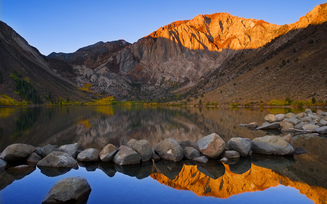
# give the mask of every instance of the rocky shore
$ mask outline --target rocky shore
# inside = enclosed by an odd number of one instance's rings
[[[285,156],[300,153],[305,153],[305,151],[297,151],[293,144],[291,133],[283,137],[272,135],[268,135],[251,140],[247,138],[235,137],[226,142],[217,133],[213,133],[202,138],[195,142],[187,141],[177,141],[171,138],[164,139],[153,148],[147,140],[139,140],[131,139],[124,145],[117,147],[112,144],[107,144],[104,148],[100,150],[93,148],[78,150],[78,143],[63,145],[59,147],[49,144],[43,147],[35,147],[31,145],[18,143],[9,145],[1,154],[0,159],[0,171],[17,168],[22,170],[30,166],[25,164],[34,164],[33,172],[36,166],[41,169],[41,172],[49,176],[54,176],[62,174],[73,168],[83,165],[92,170],[92,164],[103,163],[103,166],[109,165],[114,165],[123,170],[125,166],[138,165],[142,166],[148,164],[150,160],[155,163],[160,160],[177,164],[189,161],[200,166],[212,161],[217,160],[226,163],[239,159],[243,157],[259,155],[272,155]],[[327,128],[326,124],[327,114],[321,110],[314,113],[308,109],[303,113],[296,114],[291,113],[274,115],[270,114],[265,117],[266,123],[259,127],[255,122],[241,126],[243,126],[260,130],[273,129],[277,129],[283,131],[295,131],[314,132],[321,133],[323,128]],[[86,180],[82,178],[71,178],[59,182],[52,188],[43,203],[54,202],[54,198],[59,202],[64,202],[70,200],[74,200],[87,199],[91,189]],[[66,190],[65,185],[70,185],[75,187],[69,189],[70,192],[61,193]],[[57,194],[71,195],[69,197],[61,198],[56,198]],[[99,166],[95,165],[95,169]]]

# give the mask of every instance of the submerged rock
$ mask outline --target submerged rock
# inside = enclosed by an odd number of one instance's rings
[[[68,177],[70,178],[66,178],[59,181],[52,187],[42,203],[44,204],[57,203],[86,203],[88,199],[88,197],[91,191],[91,188],[89,184],[85,178],[79,177]]]
[[[66,153],[57,151],[53,151],[55,152],[52,152],[44,158],[37,163],[37,166],[44,167],[65,168],[72,168],[76,166],[77,166],[77,162],[73,157]]]
[[[26,159],[29,155],[33,154],[32,153],[35,149],[35,147],[31,145],[24,144],[18,143],[14,143],[16,144],[12,144],[6,147],[4,151],[2,152],[0,157],[6,161],[16,161]]]
[[[225,144],[225,143],[219,135],[215,133],[213,133],[211,134],[206,136],[197,141],[199,148],[200,152],[204,155],[208,157],[213,159],[217,159],[224,150],[226,145]]]
[[[115,145],[111,144],[107,144],[102,150],[99,154],[100,160],[104,162],[108,162],[112,161],[112,160],[114,156],[118,151],[118,150]]]
[[[162,141],[158,144],[155,147],[155,151],[162,159],[167,160],[174,161],[178,161],[182,160],[184,156],[184,152],[182,148],[175,139],[169,138]]]
[[[250,139],[246,138],[236,137],[232,138],[227,142],[227,145],[230,150],[234,150],[238,152],[242,156],[247,156],[249,153],[250,152],[252,143]]]
[[[114,163],[118,164],[119,165],[125,165],[136,164],[140,163],[141,159],[141,156],[135,151],[131,148],[123,145],[120,148],[120,149],[114,157],[113,159]]]
[[[252,140],[252,151],[255,153],[271,155],[290,155],[294,153],[294,148],[286,141],[281,137],[279,136],[266,136],[262,137],[256,138]]]

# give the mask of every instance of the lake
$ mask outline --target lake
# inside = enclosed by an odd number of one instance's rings
[[[0,203],[41,203],[53,185],[58,181],[64,178],[74,176],[82,176],[90,183],[92,190],[87,203],[327,203],[327,137],[310,134],[293,134],[294,146],[305,148],[306,154],[282,157],[254,155],[224,164],[217,160],[211,160],[205,165],[196,164],[186,160],[177,163],[165,161],[143,163],[139,165],[125,166],[119,166],[112,163],[80,163],[78,168],[65,171],[59,171],[51,169],[40,169],[34,166],[24,166],[20,168],[10,168],[0,171]],[[48,144],[59,145],[68,144],[77,142],[80,150],[92,147],[101,150],[106,144],[111,143],[117,146],[125,144],[131,139],[147,139],[153,147],[165,138],[173,138],[177,140],[189,140],[195,142],[202,137],[214,132],[218,133],[226,142],[233,137],[243,137],[253,139],[267,134],[267,132],[240,127],[239,124],[255,121],[262,125],[264,116],[270,113],[276,113],[298,112],[304,110],[278,109],[256,109],[186,108],[168,108],[114,107],[99,106],[95,107],[0,108],[0,152],[13,143],[24,143],[42,147]],[[275,131],[268,134],[284,135],[280,132]]]

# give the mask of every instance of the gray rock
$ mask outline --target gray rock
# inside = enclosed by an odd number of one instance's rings
[[[116,155],[115,155],[113,160],[114,162],[115,163],[119,165],[125,165],[136,164],[140,163],[141,159],[141,156],[135,151],[132,148],[122,145]]]
[[[70,178],[66,178],[59,181],[52,187],[42,203],[44,204],[53,203],[69,203],[86,203],[88,199],[88,197],[91,191],[91,188],[89,184],[85,178],[79,177],[68,177]]]
[[[256,139],[252,140],[252,149],[253,153],[265,154],[270,155],[290,155],[294,153],[294,148],[286,141],[281,137],[279,136],[263,136],[265,137],[254,138]]]
[[[6,161],[16,161],[26,159],[35,149],[35,147],[31,145],[24,144],[18,143],[14,143],[16,144],[12,144],[6,147],[4,151],[1,154],[0,158],[4,159]]]
[[[240,158],[240,156],[239,152],[232,150],[228,150],[224,152],[224,157],[228,158],[229,159],[233,159]]]
[[[303,126],[303,130],[308,130],[313,131],[317,129],[318,127],[319,129],[319,126],[311,124],[307,124]]]
[[[178,144],[184,149],[186,147],[192,147],[198,150],[199,150],[198,144],[194,142],[192,142],[188,140],[184,141],[178,141]]]
[[[272,114],[269,114],[265,116],[264,119],[268,122],[273,123],[271,122],[276,122],[276,116]]]
[[[215,133],[213,133],[211,134],[206,136],[198,140],[197,144],[198,142],[199,149],[201,153],[209,158],[213,159],[217,159],[224,150],[226,145],[225,143],[219,135]]]
[[[304,117],[300,119],[302,121],[300,122],[304,122],[308,123],[312,122],[311,118],[309,117]]]
[[[294,125],[296,125],[301,122],[297,117],[293,116],[289,118],[289,122],[290,122]]]
[[[40,149],[41,153],[41,156],[42,158],[48,155],[52,152],[55,151],[59,151],[58,147],[55,145],[48,144]]]
[[[284,115],[286,114],[277,114],[276,117],[276,121],[279,122],[284,120],[286,116]]]
[[[234,150],[240,153],[241,156],[247,156],[249,153],[250,152],[252,143],[250,139],[246,138],[236,137],[232,138],[227,142],[228,149],[233,150]]]
[[[200,157],[200,152],[194,148],[192,147],[185,147],[184,150],[184,154],[185,158],[189,159],[190,160],[194,159],[195,158]]]
[[[133,146],[136,141],[137,143],[137,140],[135,139],[131,139],[127,142],[126,146],[131,148],[131,146]]]
[[[293,139],[291,134],[288,134],[282,137],[285,141],[287,141],[294,149]]]
[[[316,116],[318,115],[308,114],[308,116],[311,120],[313,122],[316,124],[320,121],[320,117]]]
[[[199,156],[201,157],[194,158],[193,161],[200,163],[206,164],[208,162],[208,158],[205,156]]]
[[[161,159],[159,155],[156,154],[154,150],[152,150],[152,159],[155,161],[159,161]]]
[[[37,166],[44,167],[64,168],[72,168],[76,166],[77,166],[77,162],[73,157],[66,153],[57,151],[54,151],[52,152],[37,163]]]
[[[184,156],[184,152],[182,148],[175,139],[169,138],[162,141],[158,144],[155,147],[155,151],[162,159],[167,160],[174,161],[178,161],[182,160]]]
[[[261,126],[255,129],[260,130],[277,130],[281,128],[279,127],[281,127],[279,122],[274,122],[276,123],[268,123],[270,124],[265,123]]]
[[[37,163],[42,159],[39,155],[34,152],[27,158],[27,162],[30,163]]]
[[[228,162],[228,158],[226,157],[224,157],[219,160],[224,163]]]
[[[327,121],[323,119],[320,119],[318,124],[324,126],[326,126],[327,125]]]
[[[293,113],[288,113],[284,116],[287,118],[295,117],[297,116]]]
[[[327,132],[327,126],[321,126],[323,127],[319,127],[315,129],[315,131],[321,134],[326,134]]]
[[[5,160],[1,159],[0,160],[0,171],[4,169],[6,167],[7,163]]]
[[[73,143],[75,144],[69,144],[60,146],[59,149],[61,151],[66,153],[70,155],[74,158],[76,157],[76,153],[78,148],[78,143]]]
[[[127,146],[132,148],[133,149],[141,156],[142,160],[142,162],[149,161],[152,157],[152,147],[150,143],[146,140],[142,139],[144,140],[134,141],[131,144],[127,143]]]
[[[296,155],[300,155],[306,153],[307,153],[307,151],[301,147],[296,147],[294,153]]]
[[[313,114],[311,110],[312,109],[307,109],[306,108],[305,113],[309,114]]]
[[[327,113],[319,109],[317,111],[317,115],[320,116],[327,116]]]
[[[294,126],[293,125],[292,123],[285,121],[287,122],[283,122],[282,125],[282,129],[280,130],[285,131],[293,131]]]
[[[299,123],[295,126],[294,127],[294,128],[299,130],[303,130],[303,126],[307,124],[309,124],[305,122],[301,122]]]
[[[99,151],[97,149],[93,148],[89,148],[82,151],[82,152],[77,155],[77,160],[83,162],[94,162],[99,161]]]
[[[301,112],[303,113],[299,113],[296,115],[300,118],[306,117],[307,115],[308,114]]]
[[[118,150],[115,145],[111,144],[107,144],[102,150],[99,154],[100,160],[104,162],[108,162],[112,161],[112,160],[114,156],[118,151]]]

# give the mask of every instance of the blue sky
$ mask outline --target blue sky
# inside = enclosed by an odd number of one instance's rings
[[[209,14],[223,12],[227,12],[233,15],[246,18],[262,19],[268,22],[282,25],[292,23],[297,21],[299,17],[303,16],[317,5],[327,2],[327,0],[241,0],[139,0],[0,0],[0,19],[10,26],[23,37],[33,46],[39,49],[41,53],[47,55],[54,51],[57,52],[73,52],[82,47],[101,41],[111,41],[122,39],[132,43],[156,30],[161,27],[174,21],[191,19],[200,14]]]

